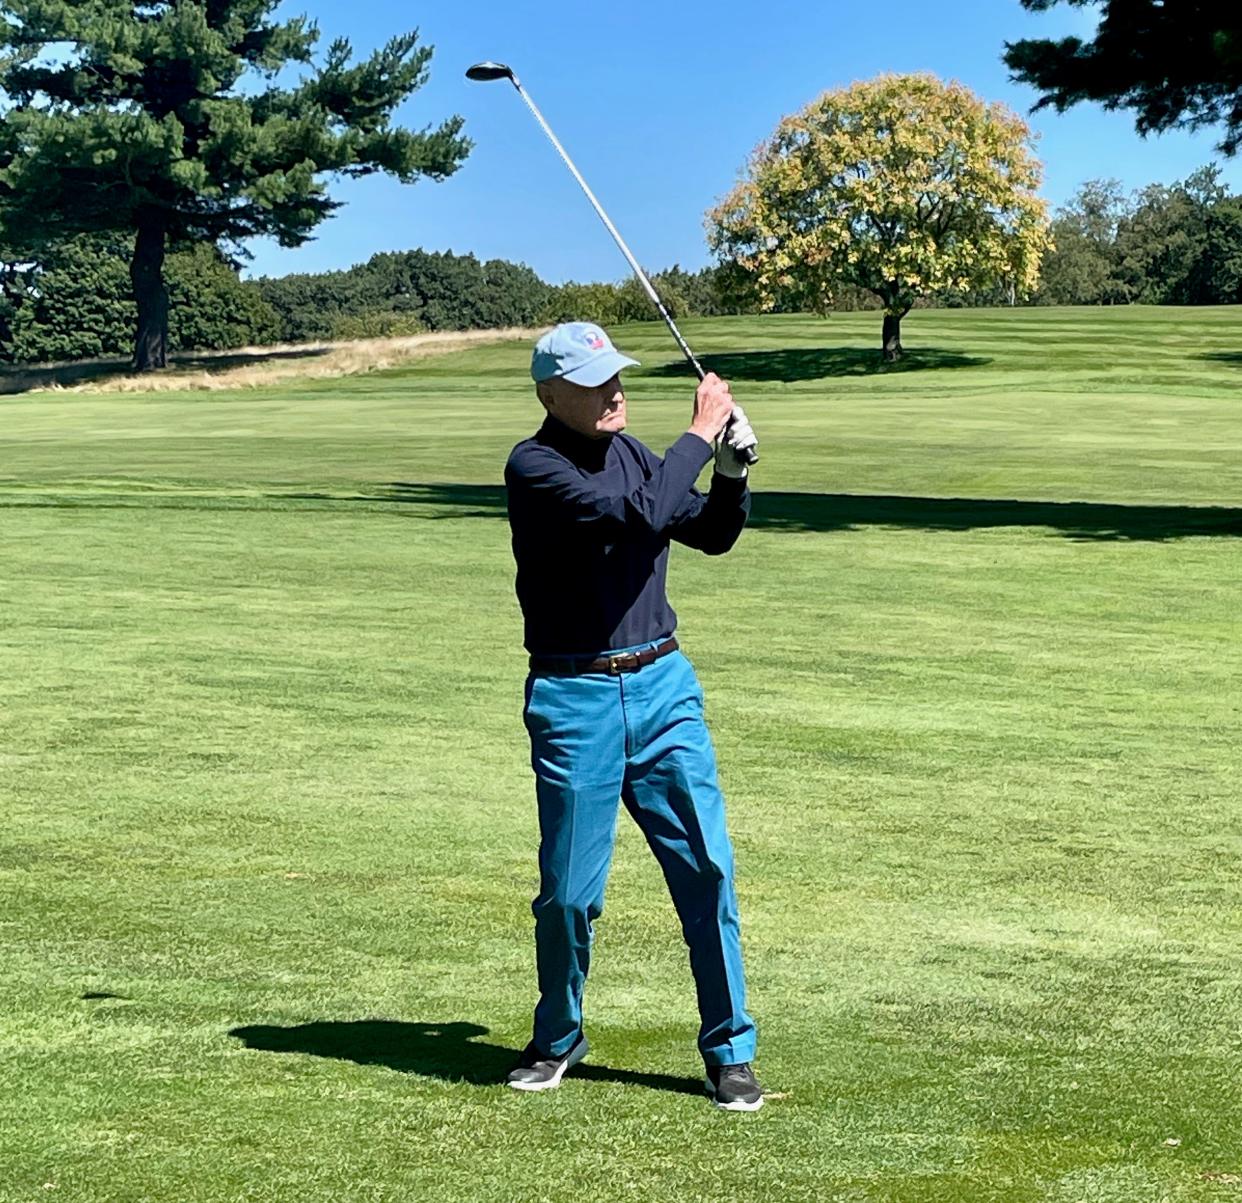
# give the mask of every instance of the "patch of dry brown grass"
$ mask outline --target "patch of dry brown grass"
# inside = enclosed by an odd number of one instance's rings
[[[388,369],[413,360],[452,352],[474,345],[537,337],[542,330],[518,327],[476,331],[430,333],[392,338],[244,348],[226,351],[176,354],[169,369],[153,373],[132,373],[127,362],[112,360],[35,367],[5,373],[0,380],[0,392],[11,394],[52,390],[90,393],[241,389],[261,387],[289,380],[341,377]]]

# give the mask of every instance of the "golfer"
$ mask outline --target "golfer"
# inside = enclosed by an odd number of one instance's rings
[[[518,596],[530,659],[523,714],[532,747],[540,828],[540,891],[533,904],[539,993],[532,1040],[507,1078],[510,1086],[529,1091],[553,1089],[589,1049],[582,1027],[582,993],[589,966],[594,920],[601,914],[620,801],[639,825],[662,869],[689,948],[701,1022],[697,1044],[706,1066],[706,1088],[718,1108],[754,1111],[763,1103],[751,1066],[756,1044],[755,1025],[746,1008],[732,852],[699,682],[673,636],[677,620],[664,592],[670,539],[715,556],[731,550],[750,513],[746,468],[734,452],[755,445],[756,437],[725,382],[710,373],[697,388],[690,425],[661,458],[624,431],[627,414],[619,372],[638,362],[621,354],[598,325],[576,322],[558,326],[536,343],[531,370],[546,417],[537,434],[514,447],[505,470]],[[700,472],[714,455],[715,468],[707,497],[694,488]]]

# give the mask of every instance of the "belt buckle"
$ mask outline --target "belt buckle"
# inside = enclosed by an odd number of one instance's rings
[[[617,676],[626,671],[636,671],[639,667],[638,654],[631,652],[615,655],[609,657],[607,671],[609,675]]]

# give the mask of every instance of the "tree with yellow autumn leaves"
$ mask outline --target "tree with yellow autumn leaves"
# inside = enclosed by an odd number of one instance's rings
[[[918,298],[949,290],[968,291],[1005,286],[1022,296],[1037,285],[1041,257],[1050,245],[1047,206],[1036,194],[1042,174],[1029,127],[1002,104],[987,104],[959,82],[945,84],[930,74],[886,75],[827,93],[780,122],[772,136],[755,150],[739,183],[706,217],[709,243],[740,288],[766,309],[791,305],[816,313],[831,309],[837,289],[850,284],[875,294],[884,306],[883,355],[889,361],[901,358],[900,321]]]

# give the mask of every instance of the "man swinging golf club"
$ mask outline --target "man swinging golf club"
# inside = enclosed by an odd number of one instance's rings
[[[518,592],[530,661],[523,716],[531,741],[540,827],[540,891],[533,903],[539,992],[532,1039],[507,1081],[527,1092],[554,1088],[589,1049],[582,1027],[582,993],[589,966],[594,920],[601,914],[620,801],[639,825],[663,871],[689,949],[701,1021],[697,1045],[706,1065],[706,1088],[719,1108],[754,1111],[763,1103],[752,1069],[756,1026],[746,1010],[732,854],[699,682],[673,636],[677,620],[664,592],[670,539],[715,556],[731,550],[750,513],[745,460],[757,438],[725,382],[709,372],[697,387],[690,425],[661,458],[624,431],[627,415],[620,371],[638,362],[621,354],[598,325],[576,322],[559,326],[538,340],[531,369],[546,417],[538,432],[512,449],[505,472]],[[713,455],[715,468],[706,497],[694,488],[698,475]]]

